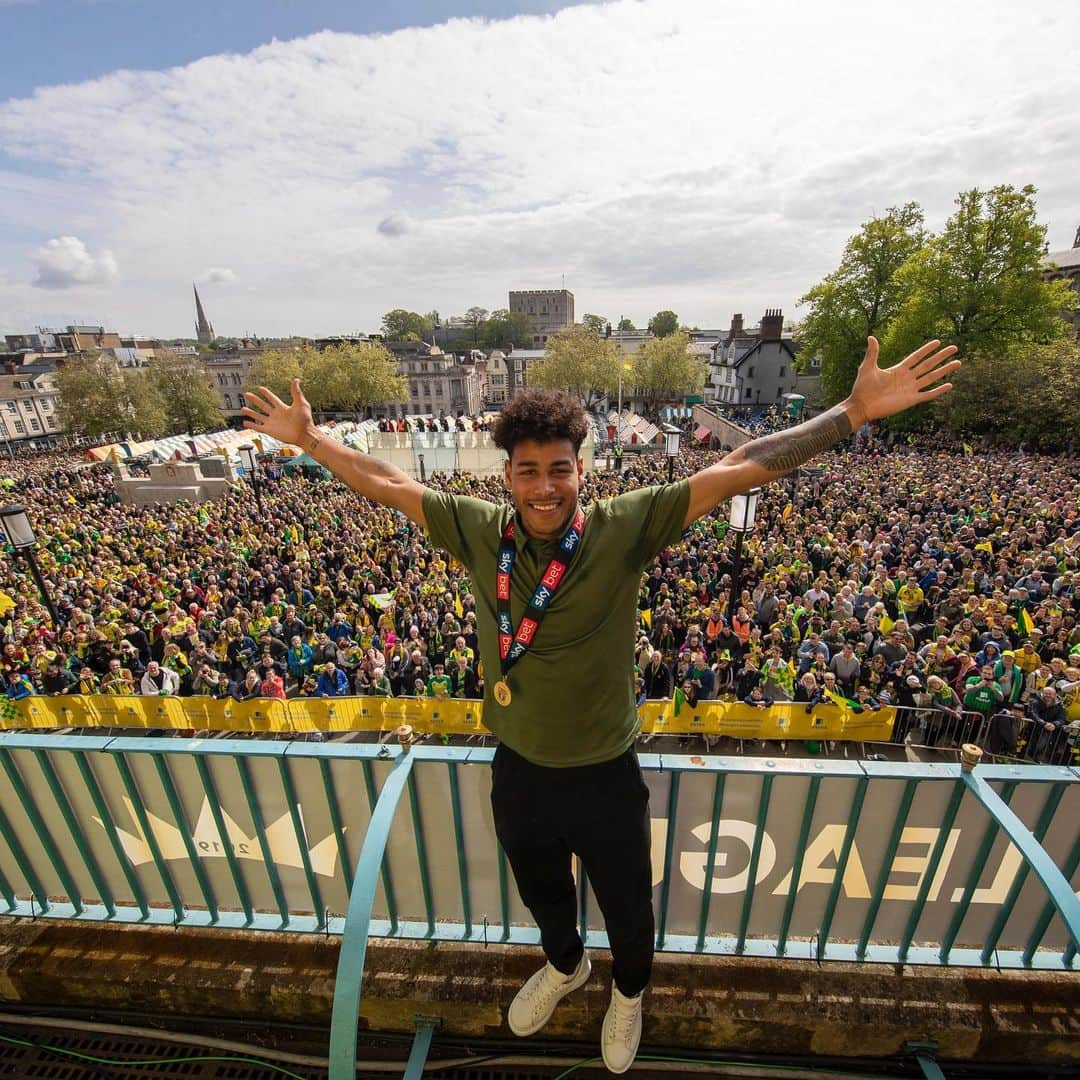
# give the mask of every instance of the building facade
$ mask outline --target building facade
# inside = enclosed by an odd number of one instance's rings
[[[0,432],[8,449],[15,444],[43,447],[55,444],[62,435],[58,414],[59,394],[55,370],[42,370],[37,364],[18,371],[9,361],[5,366],[5,373],[0,376]]]
[[[406,402],[386,402],[372,408],[371,413],[395,418],[410,415],[464,415],[475,416],[481,411],[482,403],[479,371],[473,360],[459,361],[453,354],[445,353],[438,347],[419,341],[383,342],[398,361],[398,371],[408,382],[408,396]]]
[[[553,290],[526,290],[509,292],[509,312],[527,315],[533,332],[532,346],[542,349],[549,336],[574,325],[574,295],[566,289]]]

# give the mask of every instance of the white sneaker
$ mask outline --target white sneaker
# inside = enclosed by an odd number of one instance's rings
[[[533,1035],[547,1023],[559,1001],[568,994],[582,986],[590,978],[591,966],[587,953],[583,955],[576,970],[570,975],[565,975],[548,962],[526,981],[513,1000],[507,1014],[508,1025],[514,1034],[521,1037]]]
[[[613,984],[611,1003],[603,1021],[601,1046],[603,1061],[610,1072],[618,1074],[628,1070],[636,1057],[642,1032],[642,993],[632,998],[623,996]]]

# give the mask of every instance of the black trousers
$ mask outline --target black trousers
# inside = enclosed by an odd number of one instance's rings
[[[573,973],[584,951],[577,925],[577,895],[571,871],[572,854],[580,857],[604,918],[613,958],[613,979],[619,991],[635,997],[650,981],[654,946],[654,918],[652,904],[651,835],[648,792],[633,747],[614,760],[595,765],[565,768],[538,767],[500,743],[493,761],[492,804],[496,833],[511,866],[520,895],[536,921],[545,954],[552,965],[565,974]]]

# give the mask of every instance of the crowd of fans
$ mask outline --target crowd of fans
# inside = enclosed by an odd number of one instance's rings
[[[941,745],[978,737],[997,753],[1019,753],[1039,761],[1069,761],[1080,700],[1080,628],[1077,617],[1080,570],[1080,464],[1076,459],[945,449],[923,440],[889,447],[866,441],[821,456],[813,476],[784,480],[764,489],[754,532],[744,540],[741,580],[733,584],[735,538],[722,505],[655,560],[641,581],[637,661],[638,699],[739,700],[763,706],[788,699],[815,705],[844,699],[857,710],[900,706],[896,736]],[[38,558],[62,622],[53,628],[26,567],[10,553],[0,569],[2,658],[9,699],[31,694],[168,694],[235,698],[362,695],[481,698],[485,672],[478,650],[472,589],[463,571],[400,514],[368,503],[337,482],[285,476],[264,477],[262,513],[242,484],[217,503],[126,506],[115,497],[111,468],[53,454],[4,465],[10,494],[28,505],[39,536]],[[626,457],[619,470],[591,472],[582,488],[585,502],[667,479],[664,460]],[[494,501],[506,497],[499,479],[437,474],[429,483]],[[716,457],[688,447],[678,457],[675,474],[687,476]]]

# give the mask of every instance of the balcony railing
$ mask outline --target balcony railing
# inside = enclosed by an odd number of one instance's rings
[[[465,942],[538,944],[538,935],[515,889],[495,837],[489,802],[490,748],[48,735],[5,733],[0,745],[0,915],[343,935],[331,1026],[331,1077],[354,1076],[357,1018],[367,939],[373,936]],[[640,759],[651,793],[657,948],[678,952],[813,960],[1076,970],[1080,931],[1078,898],[1080,773],[1065,766],[961,766],[644,754]],[[595,900],[579,865],[579,915],[588,946],[608,945]]]

